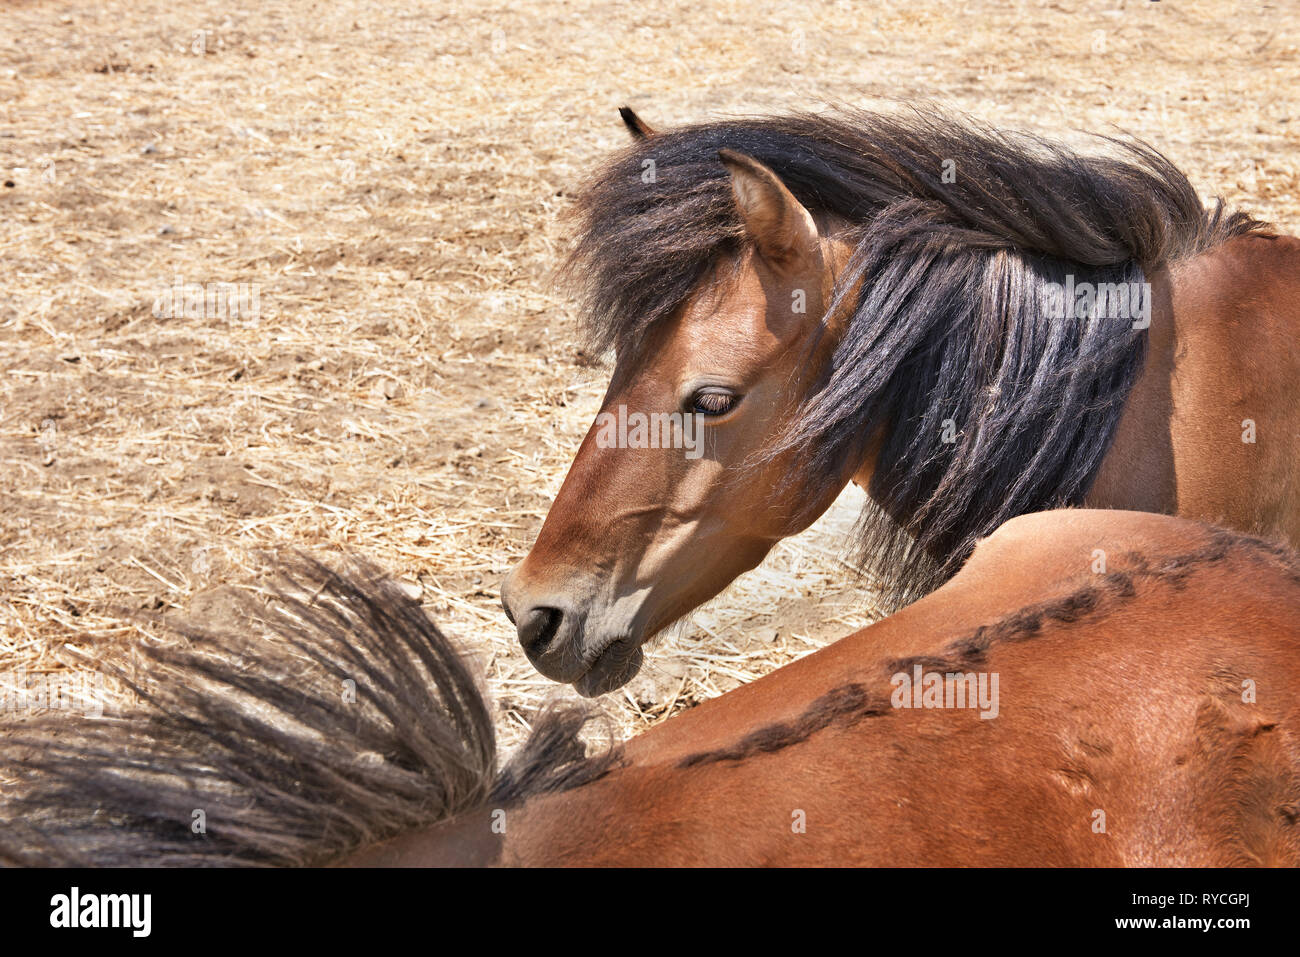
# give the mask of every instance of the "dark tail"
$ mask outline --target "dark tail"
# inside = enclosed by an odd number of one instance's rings
[[[266,634],[216,632],[182,626],[176,630],[188,641],[144,646],[145,680],[114,669],[141,702],[128,714],[96,720],[56,713],[25,720],[10,713],[0,735],[0,766],[10,780],[0,792],[0,862],[19,865],[309,865],[329,862],[365,845],[478,807],[490,797],[507,802],[532,792],[570,787],[605,772],[616,756],[588,759],[576,736],[585,718],[557,708],[544,717],[518,758],[498,777],[493,724],[482,693],[458,651],[414,600],[372,566],[357,563],[341,574],[311,560],[288,572],[254,619]]]

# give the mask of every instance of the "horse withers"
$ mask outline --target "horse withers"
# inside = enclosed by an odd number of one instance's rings
[[[1019,513],[1076,505],[1178,514],[1300,544],[1300,350],[1300,241],[1276,236],[1245,214],[1204,209],[1185,176],[1148,145],[1111,141],[1112,155],[1084,156],[1039,139],[934,116],[846,113],[709,123],[658,134],[626,110],[635,143],[609,161],[577,200],[580,234],[568,269],[581,286],[589,346],[615,354],[609,389],[527,558],[505,581],[501,597],[527,655],[542,674],[592,695],[615,689],[638,671],[643,643],[760,562],[775,542],[808,527],[852,480],[870,493],[858,545],[886,607],[899,608],[952,576],[978,539]],[[672,415],[691,422],[690,442],[654,441],[614,423],[666,421]]]
[[[961,571],[938,590],[887,619],[652,728],[624,745],[588,755],[578,736],[585,714],[556,708],[535,719],[531,738],[498,770],[490,710],[455,648],[398,586],[366,574],[314,574],[282,597],[269,634],[192,634],[192,644],[150,644],[151,674],[140,711],[108,720],[8,718],[0,738],[0,762],[14,780],[0,792],[0,862],[45,864],[664,865],[933,865],[1191,866],[1300,865],[1300,561],[1288,548],[1185,520],[1138,512],[1062,510],[1015,518],[979,544]]]

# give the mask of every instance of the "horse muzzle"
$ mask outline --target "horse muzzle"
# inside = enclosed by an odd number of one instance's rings
[[[571,683],[582,696],[594,697],[616,689],[635,676],[642,662],[639,637],[622,632],[605,634],[588,610],[579,608],[570,599],[556,594],[532,595],[519,582],[516,571],[503,582],[501,596],[506,615],[516,627],[519,642],[529,660],[542,675],[557,682]]]

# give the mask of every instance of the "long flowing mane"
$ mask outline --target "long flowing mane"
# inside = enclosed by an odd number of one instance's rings
[[[812,474],[827,482],[864,457],[869,440],[885,429],[870,492],[875,504],[860,521],[860,552],[880,578],[886,603],[896,607],[930,591],[957,570],[978,539],[1018,513],[1081,504],[1097,473],[1143,359],[1147,332],[1125,315],[1055,320],[1042,307],[1053,284],[1131,284],[1162,266],[1264,226],[1244,213],[1204,208],[1186,177],[1156,149],[1137,141],[1100,137],[1109,154],[1085,156],[1033,135],[998,131],[968,120],[915,110],[901,115],[845,111],[702,124],[654,135],[613,156],[577,198],[578,237],[565,269],[582,295],[584,330],[590,349],[634,353],[651,328],[670,317],[747,241],[717,150],[736,149],[768,165],[818,220],[846,222],[855,256],[837,281],[829,311],[848,320],[827,375],[777,446],[802,450]]]
[[[11,780],[0,792],[0,865],[177,866],[317,865],[332,862],[361,847],[492,804],[504,807],[535,794],[569,789],[601,776],[622,759],[615,748],[588,757],[579,733],[589,716],[585,709],[553,706],[536,718],[530,739],[506,766],[498,770],[493,724],[484,697],[457,647],[442,634],[418,603],[371,566],[359,563],[340,573],[306,560],[279,583],[265,612],[263,634],[178,627],[186,642],[144,646],[147,681],[136,681],[125,667],[114,671],[139,697],[139,705],[124,715],[94,719],[58,713],[26,720],[11,711],[0,728],[0,767]]]

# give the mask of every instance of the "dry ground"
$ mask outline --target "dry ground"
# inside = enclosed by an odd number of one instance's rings
[[[983,1],[551,3],[87,0],[5,3],[0,22],[0,670],[57,668],[65,644],[98,654],[145,630],[132,611],[180,609],[220,619],[232,589],[257,578],[285,548],[329,557],[351,548],[394,570],[477,656],[500,703],[503,734],[514,742],[552,686],[531,672],[496,601],[500,578],[526,551],[603,392],[604,371],[575,352],[573,303],[549,279],[566,241],[559,216],[587,168],[625,137],[614,108],[631,102],[655,125],[848,101],[887,108],[896,100],[929,99],[1004,124],[1079,139],[1079,130],[1130,130],[1162,147],[1208,195],[1219,193],[1294,231],[1300,223],[1300,3]],[[624,734],[765,672],[871,618],[870,590],[837,560],[848,504],[659,643],[645,679],[605,702]],[[251,282],[259,286],[261,316],[245,319],[156,319],[152,303],[176,279],[188,282]]]

